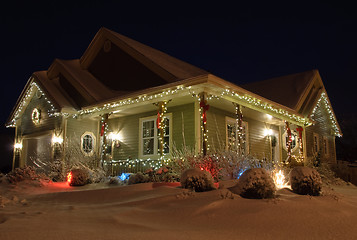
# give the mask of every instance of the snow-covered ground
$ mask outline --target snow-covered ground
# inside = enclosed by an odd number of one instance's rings
[[[14,186],[3,182],[0,186],[0,240],[13,239],[96,239],[206,239],[345,239],[357,239],[357,188],[353,185],[344,185],[324,187],[322,196],[314,197],[294,194],[288,189],[279,190],[277,198],[268,200],[245,199],[231,193],[227,188],[234,185],[233,181],[220,182],[220,189],[201,193],[196,193],[182,189],[176,184],[169,185],[154,183],[146,183],[127,186],[110,186],[103,184],[93,184],[81,187],[70,187],[64,183],[51,183],[39,184],[35,182],[21,182]]]

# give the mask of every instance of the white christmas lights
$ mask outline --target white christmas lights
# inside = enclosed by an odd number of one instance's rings
[[[330,105],[325,92],[323,92],[317,102],[310,116],[310,118],[312,118],[313,119],[315,115],[317,110],[321,105],[322,104],[324,104],[327,111],[328,112],[330,121],[333,129],[336,136],[340,137],[342,136],[339,128],[337,124],[337,121],[332,110],[331,105]]]

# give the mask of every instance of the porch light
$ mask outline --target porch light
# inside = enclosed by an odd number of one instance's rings
[[[271,120],[273,118],[270,114],[266,114],[266,118],[269,120]]]
[[[265,128],[264,130],[264,134],[263,132],[264,136],[271,136],[273,133],[272,129],[269,129]]]
[[[53,136],[52,139],[52,143],[55,144],[62,144],[63,142],[63,138],[59,136]]]
[[[17,142],[19,143],[15,143],[14,146],[15,150],[21,150],[23,145],[22,144],[21,142]]]

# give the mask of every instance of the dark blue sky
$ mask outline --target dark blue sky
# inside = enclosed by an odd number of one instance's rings
[[[315,69],[319,70],[335,111],[338,115],[357,112],[353,98],[356,91],[355,84],[357,73],[357,9],[351,5],[321,3],[307,4],[293,3],[275,4],[269,2],[264,5],[260,3],[231,5],[216,2],[210,6],[207,2],[199,4],[166,1],[166,5],[155,5],[149,1],[142,3],[124,4],[120,1],[88,1],[67,2],[65,1],[29,2],[16,1],[3,5],[0,11],[1,48],[1,81],[3,85],[1,92],[2,107],[0,123],[4,124],[21,91],[32,72],[47,69],[55,58],[66,59],[80,58],[99,28],[103,26],[209,71],[218,76],[238,84],[267,79],[273,77]]]

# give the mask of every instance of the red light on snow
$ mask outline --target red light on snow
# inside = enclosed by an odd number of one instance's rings
[[[67,183],[70,184],[71,184],[72,178],[72,172],[69,172],[67,176]]]

